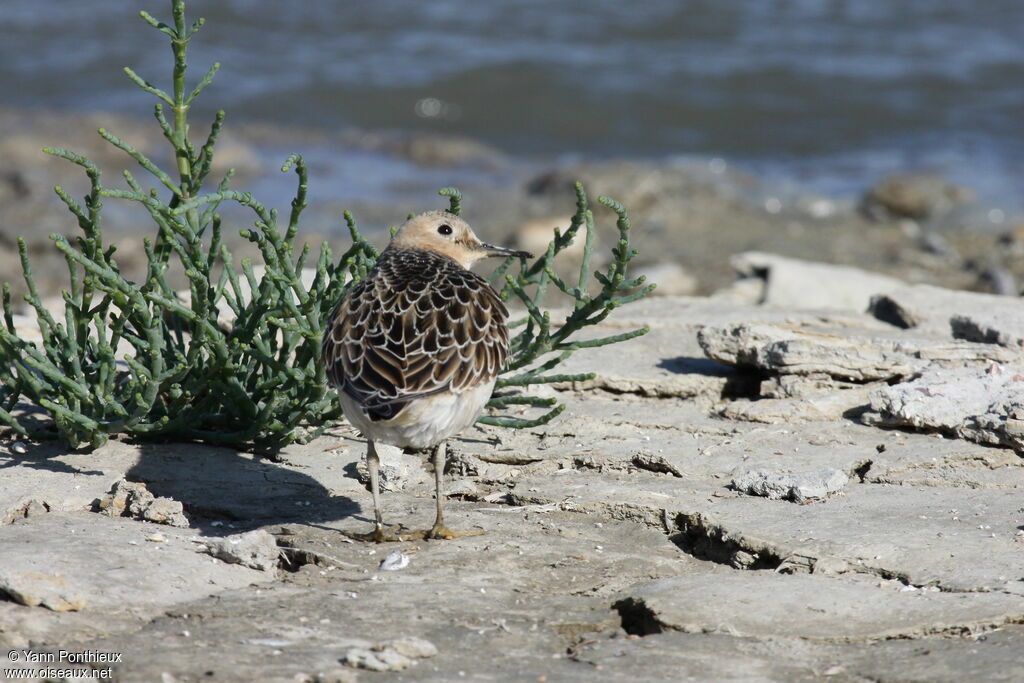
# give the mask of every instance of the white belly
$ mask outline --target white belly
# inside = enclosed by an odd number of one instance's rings
[[[460,432],[475,422],[482,412],[493,391],[495,379],[487,383],[459,393],[447,392],[413,401],[394,419],[382,421],[371,421],[358,404],[346,394],[339,391],[339,397],[346,418],[368,439],[401,447],[422,449],[431,447]]]

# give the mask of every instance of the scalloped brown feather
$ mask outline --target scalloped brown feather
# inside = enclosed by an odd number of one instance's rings
[[[373,421],[394,419],[411,401],[446,391],[463,391],[493,380],[504,366],[509,350],[508,311],[490,284],[482,277],[466,269],[447,256],[430,250],[390,247],[383,252],[374,268],[341,298],[329,321],[323,337],[322,353],[329,382],[359,403]]]

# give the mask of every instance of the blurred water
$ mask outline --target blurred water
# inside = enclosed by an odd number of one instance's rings
[[[226,64],[206,104],[226,107],[232,117],[335,128],[347,125],[453,132],[481,138],[516,154],[542,156],[610,156],[714,155],[839,195],[853,193],[885,171],[903,168],[932,168],[1017,205],[1024,177],[1024,2],[935,0],[642,0],[498,0],[377,0],[371,3],[324,0],[191,0],[190,12],[208,17],[190,58],[197,71],[216,59]],[[0,91],[10,105],[149,111],[149,103],[119,71],[126,64],[157,83],[167,83],[167,43],[135,16],[140,5],[166,18],[169,2],[114,0],[1,0],[0,11]]]

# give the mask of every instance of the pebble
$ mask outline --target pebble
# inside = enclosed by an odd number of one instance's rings
[[[394,672],[404,670],[413,664],[416,659],[437,654],[436,648],[433,649],[433,654],[415,654],[421,650],[414,647],[400,649],[394,645],[400,641],[375,645],[372,649],[358,648],[350,648],[341,660],[350,667],[382,672]],[[422,642],[432,646],[427,641]],[[408,656],[403,651],[410,652]]]
[[[429,658],[438,655],[438,648],[431,642],[419,637],[404,637],[389,642],[385,646],[392,648],[401,655],[412,658]]]
[[[273,536],[264,530],[259,529],[248,532],[204,541],[206,547],[205,551],[216,558],[230,564],[239,564],[258,570],[272,572],[276,570],[280,551]]]

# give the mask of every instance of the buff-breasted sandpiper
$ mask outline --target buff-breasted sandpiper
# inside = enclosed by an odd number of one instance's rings
[[[367,462],[375,515],[375,530],[368,538],[378,541],[423,538],[451,538],[460,535],[444,526],[442,514],[442,480],[446,454],[445,441],[474,423],[485,407],[509,352],[508,310],[487,280],[469,270],[478,260],[490,256],[530,257],[529,254],[483,243],[464,220],[449,212],[435,211],[412,217],[396,233],[367,276],[347,291],[335,308],[325,328],[322,351],[329,382],[337,389],[345,416],[367,438]],[[436,484],[436,520],[430,531],[408,534],[389,532],[383,524],[380,501],[377,441],[409,449],[432,449]]]

